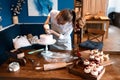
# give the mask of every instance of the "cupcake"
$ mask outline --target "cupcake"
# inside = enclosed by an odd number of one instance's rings
[[[103,70],[104,67],[101,65],[99,65],[100,70]]]
[[[95,62],[91,62],[89,66],[92,70],[96,65],[96,63]]]
[[[93,51],[97,53],[97,52],[100,50],[96,49]]]
[[[84,67],[84,72],[86,73],[90,73],[91,72],[91,68],[90,67],[86,67],[85,69]]]
[[[91,72],[92,75],[97,77],[98,75],[98,71],[95,69],[94,68]]]
[[[90,60],[94,60],[94,56],[95,58],[94,54],[90,54],[90,57],[89,55]]]
[[[94,54],[98,53],[98,49],[95,49],[93,50]]]
[[[107,55],[104,55],[104,60],[107,61],[109,60],[109,54],[105,54]]]
[[[99,74],[102,70],[102,68],[98,63],[95,68],[98,72]]]
[[[98,56],[100,57],[100,63],[103,63],[104,61],[103,55]]]
[[[92,50],[91,49],[90,54],[94,54],[94,51]]]
[[[96,64],[93,60],[90,64],[91,65],[96,66]]]
[[[102,50],[100,53],[100,55],[103,55],[104,54]]]
[[[98,53],[94,53],[94,56],[99,56],[100,54],[100,52],[96,52]]]
[[[96,59],[97,63],[100,63],[100,57],[99,56],[95,56],[95,61]]]
[[[89,65],[90,64],[89,60],[85,59],[87,60],[84,60],[84,65]]]

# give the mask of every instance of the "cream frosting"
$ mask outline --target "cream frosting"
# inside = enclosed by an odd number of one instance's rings
[[[95,69],[91,71],[91,74],[95,76],[98,76],[98,71]]]
[[[91,72],[91,68],[90,67],[86,67],[84,70],[85,73],[90,73]]]

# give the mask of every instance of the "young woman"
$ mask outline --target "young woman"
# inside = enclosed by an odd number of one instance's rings
[[[49,34],[53,34],[54,39],[56,39],[56,43],[52,45],[50,45],[50,49],[66,50],[72,50],[72,47],[71,34],[73,31],[73,27],[75,20],[75,12],[71,10],[67,9],[65,9],[60,11],[54,10],[52,10],[49,14],[44,24],[44,28],[46,32],[47,33]],[[50,23],[51,25],[51,29],[48,28],[48,24]]]

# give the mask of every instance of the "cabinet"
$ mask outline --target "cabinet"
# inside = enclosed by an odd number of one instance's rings
[[[76,18],[82,17],[83,15],[83,0],[74,0],[74,7],[76,14]]]

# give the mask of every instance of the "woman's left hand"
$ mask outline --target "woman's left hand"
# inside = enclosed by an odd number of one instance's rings
[[[51,34],[50,31],[50,29],[46,29],[45,31],[47,34]]]
[[[47,29],[46,33],[48,34],[52,34],[58,36],[56,37],[60,37],[60,34],[53,30],[49,29]]]
[[[47,29],[46,32],[48,34],[54,34],[55,31],[50,29]]]

